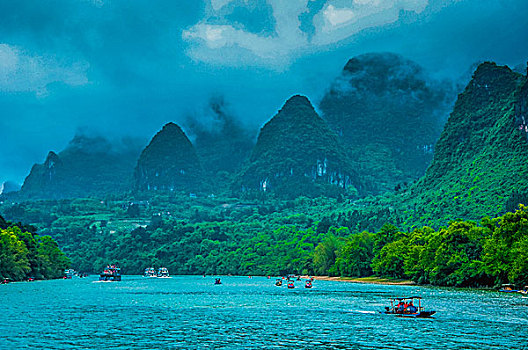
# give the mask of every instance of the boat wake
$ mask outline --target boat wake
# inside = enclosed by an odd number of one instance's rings
[[[369,314],[378,314],[379,312],[374,311],[358,310],[351,310],[349,311],[354,313]]]

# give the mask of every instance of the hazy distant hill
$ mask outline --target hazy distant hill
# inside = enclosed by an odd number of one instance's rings
[[[292,196],[301,195],[315,196],[322,194],[332,195],[339,188],[355,194],[359,179],[349,163],[348,157],[336,134],[331,130],[326,123],[315,111],[307,97],[297,95],[290,98],[276,115],[262,127],[248,165],[241,174],[238,184],[244,190],[257,189],[263,191],[274,191],[280,195]]]
[[[2,194],[6,194],[18,191],[20,190],[21,186],[20,184],[15,183],[11,181],[6,181],[0,185],[0,195]]]
[[[35,164],[26,178],[19,194],[23,198],[51,198],[82,197],[127,191],[132,187],[132,173],[143,143],[139,140],[127,139],[112,143],[103,137],[95,137],[76,135],[64,150],[57,154],[51,150],[43,164]]]
[[[451,101],[454,96],[449,87],[431,81],[420,66],[413,62],[395,54],[385,53],[370,53],[350,59],[321,101],[320,106],[323,116],[343,140],[349,151],[353,165],[366,185],[367,192],[375,194],[393,190],[399,184],[413,181],[423,175],[432,158],[434,145],[439,136],[449,111]]]
[[[143,191],[149,191],[164,190],[168,191],[177,190],[186,190],[195,191],[203,186],[203,172],[194,147],[180,127],[173,123],[167,123],[152,139],[147,147],[142,151],[137,163],[134,174],[135,184],[136,189]]]
[[[243,162],[248,159],[254,146],[254,136],[249,131],[244,129],[238,120],[233,117],[227,109],[224,101],[220,98],[215,98],[210,101],[209,107],[206,111],[207,115],[202,121],[195,119],[187,122],[189,132],[193,134],[194,138],[194,145],[201,164],[209,179],[213,179],[214,186],[225,185],[217,182],[226,180],[221,177],[217,177],[219,172],[226,172],[229,174],[234,174],[239,171]]]

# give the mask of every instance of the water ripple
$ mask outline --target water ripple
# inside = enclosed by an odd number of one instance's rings
[[[0,303],[3,311],[0,317],[0,349],[92,349],[96,348],[119,349],[315,349],[466,349],[519,348],[528,341],[528,300],[491,292],[410,286],[387,286],[315,281],[314,289],[275,287],[272,280],[261,278],[223,277],[223,286],[214,286],[212,278],[194,277],[175,277],[171,279],[145,279],[126,275],[120,283],[94,283],[89,279],[50,281],[34,283],[16,283],[0,286]],[[438,310],[434,319],[410,319],[394,317],[380,313],[390,296],[423,295],[428,307]]]

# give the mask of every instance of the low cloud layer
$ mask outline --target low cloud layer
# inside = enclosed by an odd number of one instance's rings
[[[50,150],[61,151],[80,128],[111,137],[131,136],[149,140],[166,122],[173,121],[183,125],[191,114],[203,124],[214,126],[206,112],[212,96],[221,96],[230,107],[230,113],[244,126],[254,131],[275,114],[290,95],[301,94],[308,96],[316,106],[322,95],[350,58],[367,52],[394,52],[419,63],[430,73],[442,79],[455,80],[468,75],[469,69],[476,62],[491,60],[501,64],[526,66],[528,47],[525,43],[528,32],[528,1],[414,0],[218,0],[178,1],[57,0],[51,2],[20,0],[0,2],[0,182],[11,180],[21,183],[34,163],[43,161]]]
[[[22,92],[33,92],[39,96],[46,95],[47,91],[46,87],[50,84],[55,83],[63,83],[73,87],[89,83],[86,74],[88,68],[88,64],[84,62],[59,62],[55,57],[33,55],[18,47],[0,43],[0,91],[5,93]]]

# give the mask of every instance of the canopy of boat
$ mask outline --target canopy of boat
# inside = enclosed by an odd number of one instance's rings
[[[392,300],[397,300],[401,301],[401,300],[418,299],[423,299],[422,297],[418,296],[412,296],[410,297],[394,297],[389,299]]]

